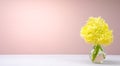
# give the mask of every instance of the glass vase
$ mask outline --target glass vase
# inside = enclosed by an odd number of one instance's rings
[[[99,45],[94,45],[93,48],[90,53],[90,58],[93,63],[100,63],[98,64],[102,63],[103,63],[103,62],[106,57],[106,55],[103,49],[103,46]]]

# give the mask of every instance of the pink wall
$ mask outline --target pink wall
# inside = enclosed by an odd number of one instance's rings
[[[106,52],[109,54],[120,54],[120,31],[119,25],[120,25],[119,21],[120,17],[120,0],[72,0],[67,1],[69,0],[60,1],[62,0],[50,1],[51,0],[45,1],[41,1],[43,0],[37,1],[39,0],[20,1],[0,0],[0,54],[86,54],[90,51],[91,47],[91,46],[84,42],[84,40],[80,37],[79,33],[80,29],[85,23],[89,16],[100,16],[104,18],[107,22],[114,33],[114,41],[111,46],[106,47]]]

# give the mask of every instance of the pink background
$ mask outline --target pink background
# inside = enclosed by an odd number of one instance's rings
[[[111,46],[105,47],[105,50],[107,54],[120,54],[120,27],[119,29],[120,21],[120,0],[63,0],[65,1],[57,0],[31,0],[24,0],[22,1],[18,0],[14,1],[6,0],[0,0],[0,54],[88,54],[90,51],[91,47],[92,46],[84,42],[84,40],[79,36],[80,29],[86,22],[89,16],[100,16],[104,18],[109,25],[112,30],[113,30],[114,37],[114,41]]]

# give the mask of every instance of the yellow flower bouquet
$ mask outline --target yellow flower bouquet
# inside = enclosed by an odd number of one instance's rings
[[[110,45],[113,40],[113,37],[112,30],[109,29],[108,25],[103,18],[99,17],[90,17],[87,22],[87,24],[82,27],[80,31],[81,38],[82,36],[86,42],[93,45],[93,49],[91,53],[91,58],[92,62],[100,63],[102,62],[98,59],[101,59],[97,57],[99,57],[99,54],[103,56],[103,59],[105,59],[105,53],[103,53],[103,50],[102,46],[106,46]],[[102,51],[102,54],[99,53],[101,53]]]

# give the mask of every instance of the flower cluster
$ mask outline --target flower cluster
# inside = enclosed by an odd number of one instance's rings
[[[86,42],[94,45],[99,45],[97,44],[102,45],[108,45],[113,41],[113,37],[112,30],[109,29],[108,25],[103,18],[99,17],[90,17],[88,20],[86,25],[81,28],[80,35],[84,38]]]

